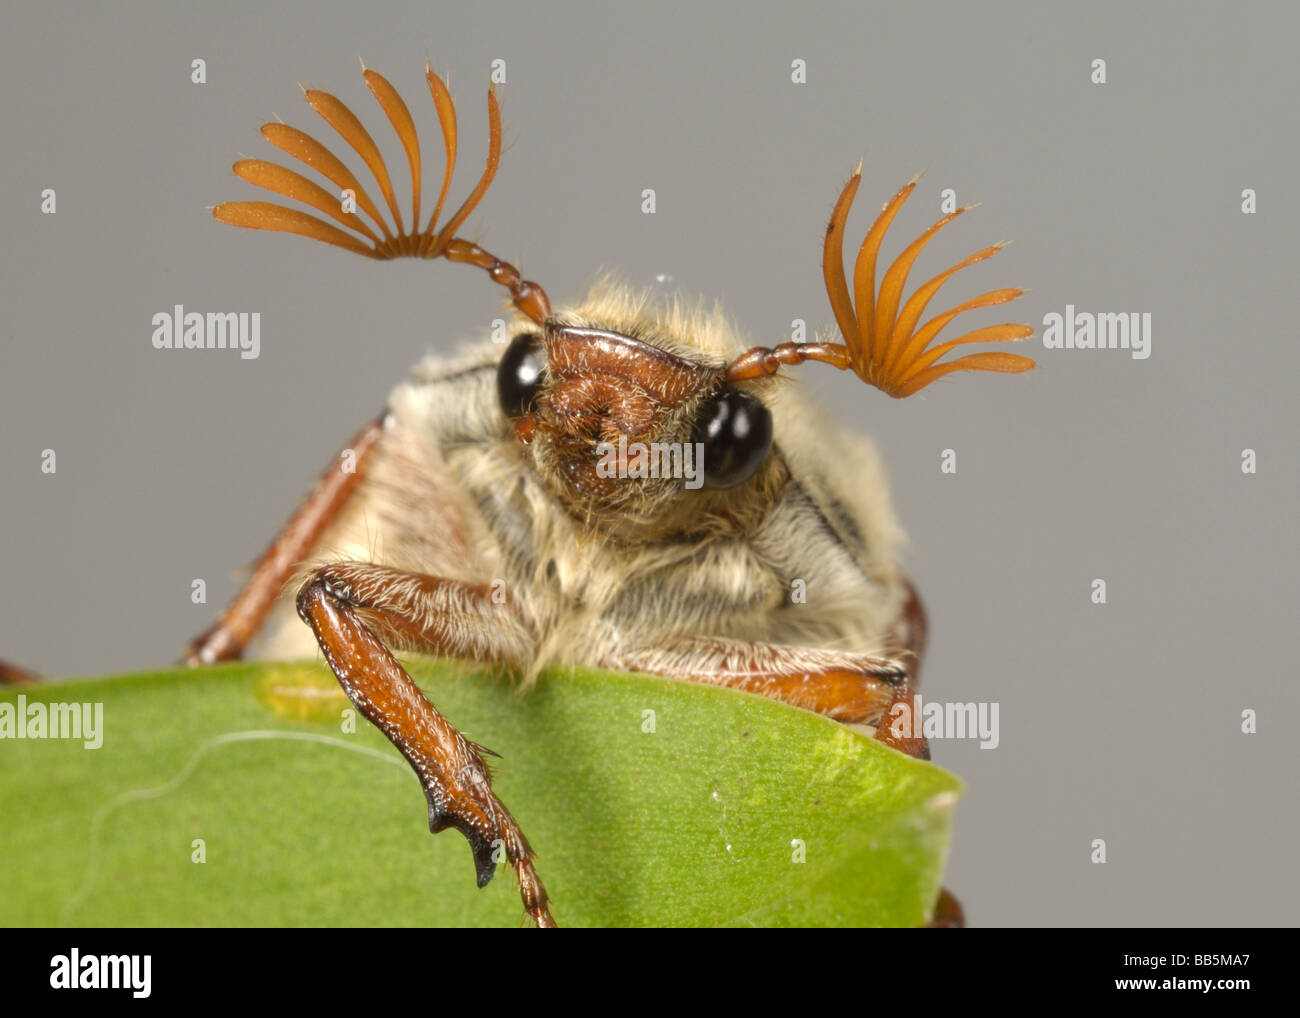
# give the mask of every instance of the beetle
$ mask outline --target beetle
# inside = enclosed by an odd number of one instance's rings
[[[388,217],[349,168],[314,137],[280,122],[262,126],[265,139],[333,183],[338,195],[287,167],[252,158],[233,164],[239,178],[322,213],[264,201],[227,201],[212,210],[221,223],[305,236],[371,259],[441,258],[478,267],[508,291],[513,310],[509,343],[482,342],[453,359],[425,359],[392,393],[382,414],[350,442],[356,469],[329,468],[256,565],[247,583],[216,623],[189,644],[184,660],[196,665],[238,658],[263,630],[265,657],[299,656],[319,648],[350,701],[408,759],[426,793],[430,830],[459,829],[471,846],[479,887],[491,880],[499,853],[517,874],[524,910],[540,928],[555,925],[529,842],[492,787],[483,749],[466,739],[413,682],[394,653],[411,650],[513,666],[527,681],[554,663],[634,671],[749,691],[860,726],[909,753],[929,756],[924,740],[899,739],[879,719],[917,684],[925,636],[925,612],[899,561],[901,531],[890,502],[885,471],[870,443],[842,436],[782,370],[812,360],[846,371],[899,399],[956,370],[1022,372],[1034,361],[1011,353],[983,352],[939,362],[959,345],[1024,339],[1033,331],[1020,323],[988,326],[935,345],[940,330],[961,313],[1013,301],[1021,290],[992,290],[921,323],[928,303],[951,275],[998,252],[994,244],[957,263],[902,300],[911,264],[937,232],[968,209],[945,215],[900,254],[876,284],[877,258],[885,233],[918,182],[912,179],[886,204],[862,243],[849,281],[842,256],[844,228],[861,179],[860,165],[834,203],[822,254],[824,280],[841,339],[750,347],[723,316],[603,280],[579,303],[554,311],[544,289],[457,232],[487,192],[500,161],[501,117],[494,89],[488,91],[489,151],[484,171],[465,201],[440,225],[458,149],[456,110],[445,81],[425,68],[445,150],[445,171],[432,213],[422,228],[422,153],[412,114],[389,80],[367,68],[363,78],[401,143],[413,183],[408,225],[377,144],[348,107],[328,92],[305,90],[306,99],[373,174]],[[815,609],[789,598],[795,577],[817,592]]]

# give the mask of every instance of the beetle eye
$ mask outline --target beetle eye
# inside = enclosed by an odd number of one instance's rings
[[[704,407],[695,427],[693,442],[703,443],[704,483],[706,487],[718,489],[733,487],[749,478],[766,457],[772,441],[772,422],[769,410],[753,396],[736,389],[725,389]]]
[[[538,334],[532,333],[520,333],[513,338],[498,364],[497,379],[498,396],[501,408],[507,418],[518,418],[532,411],[535,399],[541,387],[545,359]]]

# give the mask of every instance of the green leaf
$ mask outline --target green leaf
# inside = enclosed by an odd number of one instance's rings
[[[103,704],[102,746],[92,750],[71,739],[0,738],[0,924],[77,926],[418,925],[518,926],[523,915],[512,873],[502,868],[485,890],[476,889],[470,849],[458,832],[429,835],[423,794],[407,763],[364,718],[345,732],[346,700],[322,665],[253,663],[85,681],[57,682],[0,690],[0,720],[24,703]],[[466,736],[497,752],[494,785],[529,837],[560,925],[918,925],[927,919],[939,889],[960,781],[931,763],[911,759],[833,721],[749,694],[639,675],[557,669],[528,691],[473,665],[415,657],[408,663],[414,678]]]

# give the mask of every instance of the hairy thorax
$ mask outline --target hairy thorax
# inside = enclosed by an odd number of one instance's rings
[[[315,561],[357,559],[475,583],[496,584],[522,612],[537,640],[531,672],[549,661],[597,664],[613,659],[619,646],[642,646],[680,635],[776,642],[865,653],[877,652],[904,596],[897,557],[901,539],[882,470],[869,442],[841,435],[794,383],[777,379],[763,394],[777,421],[779,441],[755,475],[737,489],[688,491],[678,481],[625,487],[620,497],[571,483],[564,462],[591,456],[582,436],[565,433],[546,443],[522,444],[497,405],[494,370],[502,348],[489,342],[454,360],[427,360],[391,395],[383,441],[353,504],[325,534],[311,557]],[[642,332],[679,352],[690,350],[692,337],[706,337],[699,357],[720,359],[744,347],[720,318],[673,310],[657,320],[631,319],[644,312],[621,291],[581,307],[573,317]],[[264,652],[268,654],[312,653],[310,635],[287,611]],[[610,408],[636,427],[637,404],[626,399]],[[562,389],[560,399],[591,397]]]

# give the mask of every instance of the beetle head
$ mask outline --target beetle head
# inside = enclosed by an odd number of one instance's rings
[[[774,468],[765,470],[772,442],[771,414],[748,385],[727,384],[727,364],[644,327],[622,330],[552,319],[541,327],[516,333],[498,365],[498,392],[503,413],[514,422],[515,435],[528,449],[527,455],[557,496],[584,518],[617,520],[619,530],[662,533],[691,521],[696,528],[716,509],[734,518],[740,505],[757,505]]]

